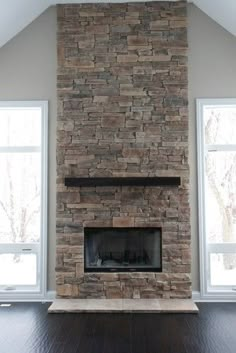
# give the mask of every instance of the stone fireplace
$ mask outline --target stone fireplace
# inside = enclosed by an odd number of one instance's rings
[[[115,4],[75,4],[58,6],[58,74],[57,78],[58,96],[57,157],[57,263],[56,268],[57,296],[63,298],[187,298],[191,297],[190,265],[191,261],[190,245],[189,176],[188,160],[187,43],[186,1],[174,2],[158,2]],[[65,186],[66,177],[82,178],[105,177],[113,178],[140,177],[180,177],[181,186],[151,186],[144,185],[132,186]]]

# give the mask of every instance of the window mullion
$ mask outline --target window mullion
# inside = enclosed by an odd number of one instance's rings
[[[36,153],[41,152],[41,147],[39,146],[0,146],[0,153]]]
[[[206,145],[208,144],[205,145],[205,149],[207,152],[230,151],[236,151],[236,145],[231,145],[233,144],[225,145],[227,144],[223,145],[211,144]]]
[[[236,253],[236,243],[208,243],[207,248],[208,248],[208,252],[213,253]]]

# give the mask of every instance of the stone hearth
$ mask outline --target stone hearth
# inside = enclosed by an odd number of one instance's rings
[[[49,313],[81,313],[85,312],[96,313],[115,313],[119,312],[134,313],[198,313],[198,308],[194,302],[190,299],[103,299],[98,300],[94,299],[56,299],[53,303],[48,310]]]
[[[187,36],[186,1],[179,2],[159,2],[116,4],[78,4],[58,6],[58,75],[57,178],[57,263],[56,267],[57,297],[65,298],[191,298],[190,265],[191,261],[190,242],[188,143],[187,62]],[[154,227],[162,229],[162,272],[106,273],[84,273],[84,227]],[[181,177],[181,187],[140,186],[136,187],[129,186],[69,187],[65,186],[65,177],[152,177],[150,176]]]

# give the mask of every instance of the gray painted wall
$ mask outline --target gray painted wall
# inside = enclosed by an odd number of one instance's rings
[[[56,175],[56,46],[56,10],[53,6],[7,44],[0,51],[0,100],[49,100],[49,211],[48,242],[48,289],[53,291],[55,279],[54,271],[55,265],[55,227],[56,189],[55,185]],[[195,98],[202,98],[213,97],[220,98],[236,96],[236,72],[235,68],[236,56],[236,38],[232,36],[193,5],[188,5],[189,17],[189,98],[190,120],[190,137],[189,141],[190,155],[190,189],[192,239],[192,268],[193,290],[199,290],[198,234],[197,223],[197,191],[196,168],[196,135],[195,112]]]
[[[199,290],[198,232],[197,221],[197,186],[196,153],[196,145],[195,98],[236,98],[236,37],[230,34],[193,5],[188,5],[189,27],[188,33],[189,39],[189,115],[190,119],[189,148],[190,178],[190,195],[191,217],[192,243],[192,270],[193,290]]]
[[[49,100],[49,183],[48,187],[49,191],[48,240],[48,288],[53,290],[55,279],[55,258],[56,206],[56,110],[56,46],[56,7],[49,9],[24,30],[3,47],[0,50],[0,100]]]

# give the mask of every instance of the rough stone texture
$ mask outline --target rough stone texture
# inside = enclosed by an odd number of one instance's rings
[[[151,2],[147,3],[58,5],[58,113],[57,146],[57,293],[58,297],[84,298],[190,298],[191,292],[190,265],[191,261],[190,244],[188,143],[187,60],[187,43],[186,2]],[[94,227],[128,226],[133,227],[162,227],[162,235],[163,273],[84,273],[83,253],[84,249],[83,229],[87,226]],[[112,187],[68,188],[64,186],[64,176],[181,176],[182,185],[178,188],[158,187]]]

